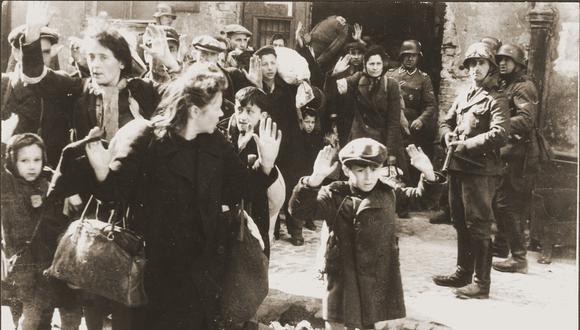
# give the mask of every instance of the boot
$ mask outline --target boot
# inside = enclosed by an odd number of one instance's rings
[[[505,272],[512,272],[512,273],[516,272],[520,273],[527,274],[528,270],[528,266],[526,256],[526,251],[525,250],[521,251],[512,251],[512,256],[508,259],[504,261],[500,262],[493,262],[493,268],[498,271]]]
[[[506,260],[499,262],[493,262],[493,268],[498,271],[504,272],[519,273],[527,274],[528,270],[527,260],[525,259],[519,261],[511,257]]]
[[[461,287],[471,283],[474,269],[474,261],[469,240],[469,233],[462,233],[458,232],[457,239],[457,268],[454,274],[448,275],[437,275],[433,277],[433,280],[436,285],[451,287]]]
[[[449,209],[445,208],[440,211],[437,212],[433,217],[428,220],[432,224],[452,224]]]
[[[473,283],[457,289],[455,291],[456,297],[463,299],[489,299],[490,283],[490,277],[492,262],[491,240],[487,239],[485,240],[473,240],[472,245],[472,250],[475,257],[475,278]]]
[[[509,254],[509,248],[507,242],[507,240],[503,237],[499,235],[498,235],[494,241],[492,245],[492,255],[493,257],[504,258],[508,258]]]

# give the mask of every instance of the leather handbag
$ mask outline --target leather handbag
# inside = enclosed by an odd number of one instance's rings
[[[72,287],[105,297],[130,307],[143,305],[147,303],[147,299],[144,286],[145,256],[145,244],[143,238],[126,228],[125,221],[129,214],[128,207],[122,219],[123,226],[112,221],[116,212],[111,210],[108,221],[104,222],[97,219],[90,219],[86,217],[86,212],[95,197],[91,196],[79,220],[72,222],[60,240],[51,266],[47,271],[48,275],[64,281]],[[99,214],[98,210],[99,204],[97,200],[97,209],[95,214]]]
[[[249,216],[244,210],[244,202],[223,214],[228,218],[226,223],[231,226],[230,235],[228,242],[224,281],[222,286],[223,292],[220,306],[222,318],[228,330],[249,320],[254,317],[259,307],[267,295],[269,287],[268,282],[268,270],[269,264],[258,239],[253,236],[248,226]]]

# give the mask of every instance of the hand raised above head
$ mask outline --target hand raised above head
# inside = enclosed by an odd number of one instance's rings
[[[48,1],[29,1],[27,6],[26,19],[26,31],[25,42],[28,43],[32,42],[40,38],[40,32],[42,27],[48,26],[55,12],[50,9]]]
[[[346,55],[340,58],[339,59],[335,65],[334,70],[333,68],[332,76],[335,76],[347,70],[350,64],[349,63],[351,58],[350,54],[346,54]]]

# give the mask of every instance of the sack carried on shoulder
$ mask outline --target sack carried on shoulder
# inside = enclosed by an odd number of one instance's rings
[[[228,254],[223,285],[223,293],[221,303],[221,314],[227,326],[233,326],[250,320],[255,314],[268,293],[268,261],[258,240],[253,236],[248,227],[249,217],[241,206],[233,209],[224,214],[228,219],[227,223],[231,225],[232,231],[232,236],[229,241]]]
[[[91,196],[79,220],[72,222],[60,240],[51,267],[46,271],[49,275],[64,281],[71,286],[105,297],[131,307],[143,305],[147,303],[144,285],[145,256],[144,241],[140,236],[131,231],[112,222],[114,211],[112,211],[108,222],[104,222],[97,219],[87,219],[85,215],[89,206],[94,198]]]

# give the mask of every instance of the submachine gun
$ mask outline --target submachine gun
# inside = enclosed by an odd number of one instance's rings
[[[452,158],[454,157],[461,160],[473,165],[479,168],[484,168],[485,166],[484,164],[480,163],[469,158],[464,155],[459,154],[455,152],[456,146],[449,146],[446,155],[443,166],[441,170],[442,174],[447,174],[450,163]],[[465,136],[463,135],[458,136],[457,133],[458,133],[456,128],[453,132],[451,143],[452,142],[460,140],[462,141],[465,140]]]

